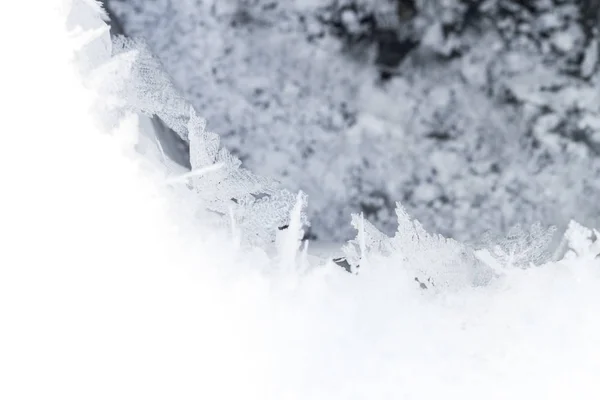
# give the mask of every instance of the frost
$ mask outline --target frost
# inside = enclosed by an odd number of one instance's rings
[[[321,240],[344,241],[355,235],[347,221],[349,213],[359,213],[388,235],[394,232],[394,200],[398,199],[426,228],[460,240],[474,240],[487,230],[502,231],[518,223],[528,226],[536,221],[564,228],[572,217],[598,226],[597,199],[600,143],[593,129],[579,123],[600,116],[598,82],[598,34],[584,27],[584,18],[597,25],[597,1],[557,0],[516,1],[406,0],[224,1],[113,0],[108,3],[130,34],[143,37],[195,109],[209,121],[209,128],[221,135],[222,144],[244,160],[244,165],[259,175],[275,177],[293,190],[304,190],[311,198],[311,232]],[[569,153],[574,146],[587,151],[584,162],[572,163]],[[372,192],[385,200],[372,207]],[[427,154],[443,154],[433,165]],[[585,190],[588,196],[573,196]]]
[[[496,241],[496,243],[488,238],[489,249],[492,255],[503,268],[509,268],[516,267],[525,268],[534,265],[540,265],[548,261],[551,255],[549,247],[557,228],[553,227],[545,230],[540,223],[536,223],[531,226],[529,232],[518,225],[510,229],[506,237]]]
[[[396,234],[391,238],[381,232],[361,216],[353,215],[352,224],[359,232],[357,238],[348,242],[343,249],[347,261],[355,268],[362,268],[363,260],[370,254],[377,257],[382,257],[414,272],[416,280],[422,285],[431,285],[440,289],[447,288],[456,289],[474,284],[478,266],[470,248],[457,241],[446,238],[441,235],[428,233],[423,227],[420,222],[411,218],[400,203],[396,203],[396,209],[398,228]]]
[[[461,287],[472,284],[473,269],[475,265],[470,249],[458,241],[446,238],[441,235],[428,233],[423,227],[420,222],[411,218],[402,206],[398,202],[396,211],[398,219],[398,231],[391,240],[394,251],[399,253],[408,265],[416,269],[418,273],[417,277],[424,281],[432,279],[436,287]]]
[[[306,206],[307,198],[303,193],[299,193],[295,204],[289,218],[289,224],[280,236],[280,240],[278,244],[280,271],[295,274],[302,269],[306,269],[306,252],[308,243],[306,243],[301,254],[299,254],[299,250],[302,243],[302,239],[304,235],[302,215],[303,210]]]
[[[362,271],[367,254],[384,259],[383,264],[392,263],[412,271],[421,288],[431,287],[453,289],[487,284],[494,275],[502,275],[515,268],[525,268],[542,265],[548,262],[551,257],[550,247],[556,227],[545,229],[538,223],[532,225],[528,231],[516,225],[506,236],[494,236],[488,233],[478,245],[468,245],[441,235],[428,233],[420,222],[411,218],[401,204],[397,202],[396,209],[398,225],[396,234],[390,238],[360,216],[353,215],[352,224],[358,231],[357,237],[346,244],[343,248],[345,259],[355,270]],[[586,230],[583,236],[589,236]]]
[[[280,188],[274,180],[259,176],[241,167],[241,161],[220,145],[220,139],[217,134],[206,130],[206,122],[197,116],[194,110],[190,107],[190,116],[187,129],[190,149],[190,159],[192,171],[205,169],[213,165],[221,166],[208,174],[190,178],[194,189],[203,203],[210,210],[222,215],[231,214],[242,233],[242,238],[253,244],[266,245],[274,240],[277,229],[288,224],[290,212],[298,207],[297,216],[300,223],[307,225],[308,221],[305,215],[306,197],[302,195],[297,201],[293,201],[294,195],[290,192]]]
[[[545,230],[540,223],[534,223],[528,231],[519,225],[512,227],[505,237],[494,236],[490,233],[485,234],[482,243],[484,248],[487,252],[487,257],[493,258],[493,266],[495,270],[503,270],[509,268],[527,268],[531,266],[538,266],[543,264],[551,258],[550,245],[556,230],[555,226]]]
[[[192,187],[201,206],[226,220],[233,217],[243,242],[250,244],[269,245],[274,242],[277,229],[288,224],[290,213],[296,203],[296,195],[283,188],[275,180],[257,175],[241,166],[241,161],[222,146],[219,135],[206,129],[206,121],[198,116],[195,110],[178,92],[159,62],[142,42],[116,36],[113,43],[113,59],[96,69],[92,77],[93,86],[102,91],[106,97],[112,97],[112,106],[117,118],[125,112],[135,112],[158,117],[189,147],[190,172],[178,177],[168,179],[170,183],[185,181]],[[303,207],[299,217],[303,225],[309,224]]]
[[[192,228],[186,224],[188,212],[171,203],[171,190],[138,166],[146,157],[132,151],[125,154],[109,130],[99,130],[88,106],[95,100],[74,74],[61,35],[55,32],[50,1],[38,3],[34,13],[29,2],[11,3],[41,35],[6,36],[9,51],[14,43],[29,50],[20,52],[19,63],[7,62],[0,95],[12,106],[3,119],[7,132],[0,159],[3,188],[0,231],[4,240],[0,256],[0,376],[0,399],[60,398],[155,399],[445,399],[600,398],[597,382],[600,368],[599,272],[593,231],[573,223],[568,242],[583,255],[510,276],[502,284],[430,297],[417,288],[435,282],[396,272],[407,267],[400,252],[385,259],[368,251],[369,237],[393,245],[395,240],[375,235],[363,218],[357,219],[359,255],[373,274],[349,275],[327,266],[296,275],[292,269],[292,288],[272,275],[255,273],[262,267],[302,259],[297,250],[301,234],[298,195],[291,200],[295,206],[287,232],[282,231],[281,260],[270,259],[260,252],[235,252],[223,231],[201,224]],[[407,251],[414,248],[414,237],[443,246],[450,244],[425,233],[401,210],[398,216]],[[140,136],[135,116],[128,115],[118,131],[126,140]],[[9,17],[3,24],[16,33],[22,20]],[[196,169],[189,179],[217,172],[211,167]],[[23,81],[28,83],[40,107],[33,107],[29,90],[23,91]],[[39,73],[40,57],[48,52],[54,56],[43,60],[44,73]],[[198,197],[191,191],[182,191],[180,200]],[[230,231],[238,231],[233,219]]]
[[[164,71],[161,64],[142,41],[125,38],[124,36],[116,36],[113,40],[113,56],[116,62],[120,64],[128,76],[121,79],[118,95],[125,100],[132,111],[143,113],[150,116],[156,115],[178,134],[182,139],[187,140],[187,134],[189,115],[189,106],[185,99],[180,95],[169,77]]]
[[[600,254],[600,233],[595,229],[590,229],[574,221],[571,221],[564,235],[561,245],[557,251],[564,251],[564,247],[568,248],[564,258],[569,259],[579,258],[582,259],[596,259]]]
[[[352,214],[351,221],[353,227],[359,232],[355,239],[349,241],[342,249],[346,259],[354,269],[359,267],[364,258],[368,253],[372,253],[384,256],[388,256],[392,254],[393,250],[389,237],[380,231],[369,221],[365,221],[363,215]]]

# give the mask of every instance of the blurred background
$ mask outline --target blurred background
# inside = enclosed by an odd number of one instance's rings
[[[589,226],[600,227],[600,0],[152,0],[105,0],[113,22],[113,32],[144,39],[179,89],[207,121],[209,129],[220,134],[225,145],[254,172],[276,178],[292,190],[303,190],[309,195],[310,239],[341,241],[355,236],[349,213],[361,212],[381,230],[393,234],[396,225],[395,202],[399,202],[428,229],[464,241],[477,241],[485,231],[504,232],[516,224],[529,225],[535,222],[562,227],[573,217]],[[175,159],[186,165],[185,145]]]

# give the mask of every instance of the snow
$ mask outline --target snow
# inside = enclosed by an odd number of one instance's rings
[[[591,77],[597,67],[599,59],[600,45],[598,39],[590,41],[590,42],[586,50],[582,67],[582,75],[587,78]]]
[[[374,251],[356,276],[330,263],[317,262],[300,271],[268,256],[262,248],[238,248],[226,229],[213,229],[197,212],[192,191],[163,184],[170,173],[152,144],[153,132],[128,112],[111,131],[107,126],[114,116],[99,113],[97,103],[111,100],[84,85],[71,53],[76,44],[64,29],[64,10],[70,3],[41,2],[34,14],[28,2],[14,2],[15,11],[27,16],[36,30],[21,30],[19,38],[2,34],[7,54],[19,54],[18,62],[7,62],[0,80],[4,102],[11,105],[4,119],[6,134],[0,157],[3,200],[0,209],[2,248],[0,252],[0,399],[58,398],[63,399],[201,399],[437,399],[442,398],[485,399],[597,399],[600,394],[597,378],[600,367],[600,318],[598,314],[600,275],[598,233],[573,223],[566,241],[571,251],[566,259],[532,268],[506,268],[488,285],[447,290],[421,290],[415,282],[412,265],[396,252],[387,257]],[[444,262],[446,253],[436,246],[409,255]],[[298,232],[291,232],[284,254],[289,260]],[[99,56],[94,42],[82,49],[84,55]],[[21,21],[8,19],[1,29],[16,30]]]
[[[417,18],[398,25],[393,2],[359,1],[272,2],[189,2],[110,0],[110,4],[130,35],[144,38],[188,101],[208,120],[208,128],[220,134],[226,147],[238,155],[252,172],[275,178],[292,191],[302,190],[309,195],[310,232],[321,240],[342,242],[352,236],[348,213],[366,211],[375,192],[386,199],[380,209],[366,218],[388,233],[393,232],[393,203],[399,199],[429,230],[440,231],[460,240],[474,240],[488,230],[506,232],[512,225],[538,222],[563,228],[573,218],[600,224],[596,205],[584,205],[562,187],[577,187],[580,180],[597,181],[598,160],[593,145],[581,166],[573,167],[564,149],[573,147],[571,137],[580,135],[579,122],[600,116],[597,98],[597,39],[585,37],[575,2],[535,1],[535,13],[519,3],[493,0],[481,5],[468,22],[463,1],[417,2]],[[380,82],[375,64],[377,44],[368,44],[377,38],[364,21],[371,17],[387,29],[397,29],[400,37],[421,42],[404,60],[386,83]],[[536,119],[545,117],[549,109],[559,122],[554,130],[543,132]],[[432,193],[431,186],[441,188],[438,201],[448,201],[443,207],[431,207],[431,196],[413,196],[422,192]],[[548,169],[531,162],[542,157],[553,160]],[[585,137],[595,142],[595,131],[586,128]],[[450,155],[433,160],[428,155],[439,152]],[[333,29],[323,20],[339,22],[342,27]],[[599,185],[591,185],[592,196],[600,195]],[[544,194],[549,185],[553,191],[552,199]],[[443,158],[448,164],[431,168]],[[447,168],[458,173],[447,174],[439,171]],[[510,187],[525,187],[515,194]]]

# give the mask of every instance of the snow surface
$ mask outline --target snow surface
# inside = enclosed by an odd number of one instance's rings
[[[228,231],[209,228],[194,216],[193,192],[164,183],[168,174],[157,150],[149,151],[153,132],[147,131],[134,115],[124,115],[115,131],[107,131],[107,115],[97,114],[98,94],[83,85],[72,57],[73,48],[87,42],[80,37],[66,34],[63,17],[72,4],[93,6],[89,0],[42,2],[33,14],[29,2],[12,2],[16,15],[29,15],[30,30],[20,30],[23,21],[9,19],[0,27],[6,54],[18,54],[0,76],[6,108],[4,127],[13,134],[6,135],[0,158],[3,195],[0,211],[2,246],[0,253],[0,399],[125,399],[436,399],[440,398],[487,399],[597,399],[600,394],[600,318],[596,309],[600,301],[600,250],[583,227],[574,226],[569,256],[561,261],[534,268],[506,270],[489,285],[446,291],[420,290],[403,258],[370,257],[368,268],[354,276],[329,263],[313,264],[302,270],[283,265],[259,248],[237,248]],[[103,59],[108,55],[98,43],[106,40],[108,31],[100,29],[86,39],[97,37],[79,53]],[[88,31],[82,13],[91,10],[83,6],[70,20]],[[146,145],[144,155],[134,149],[137,142]]]

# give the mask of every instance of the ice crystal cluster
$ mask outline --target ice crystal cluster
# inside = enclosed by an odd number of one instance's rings
[[[139,114],[136,90],[123,99],[121,89],[144,86],[147,82],[127,83],[136,61],[133,53],[111,59],[111,41],[95,0],[11,1],[8,9],[25,18],[7,18],[0,27],[5,54],[19,54],[18,62],[5,61],[0,83],[8,112],[3,115],[5,134],[0,158],[2,182],[0,272],[0,399],[242,399],[255,400],[306,399],[322,400],[371,399],[598,399],[600,362],[600,231],[573,222],[551,256],[544,250],[551,233],[540,228],[520,229],[470,245],[429,233],[396,203],[397,234],[391,237],[378,230],[362,215],[353,218],[358,235],[345,249],[351,275],[328,260],[315,260],[301,243],[303,234],[302,211],[307,201],[302,194],[294,196],[286,230],[279,231],[275,256],[269,256],[260,247],[240,246],[237,239],[244,235],[233,202],[218,194],[219,183],[229,178],[246,188],[268,187],[246,176],[205,128],[195,111],[181,103],[181,123],[169,123],[189,136],[188,155],[195,165],[191,172],[172,164],[160,149],[158,135],[149,119]],[[198,204],[216,216],[232,205],[227,229],[191,217],[187,206]],[[148,101],[146,107],[169,113]],[[243,200],[248,189],[233,192]],[[267,202],[265,212],[278,209]]]
[[[496,274],[513,267],[522,268],[543,264],[552,258],[551,244],[555,230],[535,223],[529,231],[515,225],[506,234],[494,236],[487,231],[482,240],[463,243],[437,234],[430,234],[420,222],[410,217],[405,205],[414,195],[429,199],[436,190],[432,185],[420,185],[412,196],[393,206],[389,205],[389,191],[377,189],[376,181],[399,188],[403,182],[381,177],[369,181],[363,173],[372,166],[420,170],[418,151],[432,155],[426,162],[433,163],[436,176],[450,178],[459,161],[438,147],[419,147],[408,138],[393,141],[379,121],[382,116],[373,108],[347,128],[348,142],[342,148],[363,165],[352,173],[362,190],[371,188],[371,200],[361,202],[362,214],[353,214],[352,225],[360,234],[344,247],[345,259],[353,272],[367,271],[370,256],[387,258],[412,269],[416,279],[422,286],[442,288],[486,284]],[[220,225],[227,225],[245,241],[263,246],[274,242],[278,232],[291,225],[290,212],[300,204],[299,227],[308,226],[306,194],[297,195],[285,189],[275,180],[242,167],[242,162],[221,144],[221,136],[207,129],[207,124],[172,81],[163,65],[143,42],[117,35],[113,41],[113,62],[121,66],[121,78],[115,79],[113,67],[113,91],[116,108],[158,117],[180,140],[191,170],[179,179],[193,189],[200,204],[212,213]],[[464,149],[492,169],[500,167],[491,161],[499,153],[514,153],[522,141],[503,125],[504,110],[491,102],[480,92],[454,80],[414,81],[411,87],[399,77],[387,83],[384,91],[409,94],[404,100],[415,99],[424,93],[429,107],[411,106],[394,115],[394,121],[410,122],[411,129],[424,130],[426,125],[432,129],[431,138],[443,142],[456,140],[460,130],[475,131],[477,135],[463,136],[461,144],[472,143]],[[411,23],[412,30],[405,33],[414,39],[421,35],[430,49],[435,43],[422,20],[433,20],[437,24],[459,24],[453,19],[465,17],[465,8],[449,4],[424,3],[405,15],[412,15],[420,9],[421,15]],[[328,9],[320,23],[332,24],[343,31],[353,15],[369,12],[368,2],[354,6],[349,2]],[[355,191],[337,167],[339,159],[330,159],[329,170],[322,164],[322,171],[332,185]],[[237,5],[231,11],[237,23],[247,24],[260,16],[252,13],[252,5]],[[388,236],[391,224],[375,225],[371,220],[384,217],[385,210],[395,210],[397,227],[393,237]],[[344,206],[321,211],[338,215],[340,223],[334,227],[343,232],[350,208]],[[387,159],[389,143],[395,143],[404,149],[397,154],[415,153],[407,159]],[[388,29],[403,21],[391,19],[385,25],[378,21],[385,13],[377,12],[370,23]],[[322,87],[330,83],[319,71],[305,79]],[[472,212],[460,223],[467,224],[491,217]],[[389,98],[372,92],[373,107],[384,104]],[[360,42],[368,32],[364,26],[349,35]],[[280,70],[284,88],[293,80],[289,70]],[[224,4],[208,7],[216,15],[226,14]],[[478,104],[470,113],[456,114],[456,107],[467,109],[474,102]],[[319,112],[308,102],[300,113],[310,111],[314,117]],[[216,105],[206,103],[201,110],[211,115]],[[267,158],[279,156],[269,146],[264,149]],[[515,94],[520,87],[514,79],[507,82]],[[506,171],[503,179],[519,179],[513,172]],[[241,115],[229,125],[234,127],[245,120]],[[529,96],[537,91],[529,87],[520,91]],[[295,92],[286,92],[282,99],[293,98]],[[434,211],[440,202],[428,202]],[[380,135],[365,137],[366,130]],[[529,220],[541,214],[527,213]],[[291,236],[296,237],[298,227],[294,226]],[[445,54],[447,47],[433,49]],[[331,206],[340,198],[333,194]],[[361,17],[358,21],[366,24],[370,20]],[[448,181],[447,190],[457,189]],[[334,12],[338,9],[345,10],[341,15]],[[421,91],[421,82],[429,88]],[[253,94],[255,99],[260,97],[260,91]],[[441,229],[444,234],[453,230]],[[354,165],[356,160],[345,160]],[[264,19],[271,15],[265,11]],[[336,150],[331,147],[332,158]]]
[[[174,132],[185,145],[191,170],[179,179],[169,179],[174,182],[182,182],[192,188],[200,205],[213,214],[220,225],[232,224],[243,233],[242,238],[250,244],[263,246],[274,242],[278,229],[284,229],[289,223],[289,217],[297,199],[297,195],[283,188],[272,178],[260,176],[243,167],[239,159],[222,146],[219,135],[206,129],[206,120],[198,116],[194,108],[179,93],[159,62],[142,42],[118,36],[113,39],[113,59],[93,72],[96,87],[101,88],[106,96],[111,96],[113,101],[108,103],[112,112],[121,115],[127,112],[134,112],[153,117],[158,117],[170,132]],[[305,214],[302,210],[301,219],[303,225],[309,224]],[[303,210],[306,206],[306,196],[301,194]],[[157,146],[161,147],[164,142],[156,138]]]
[[[564,229],[572,218],[599,225],[596,199],[600,194],[600,144],[598,0],[347,0],[287,1],[189,0],[183,1],[107,0],[128,35],[145,39],[183,94],[227,145],[253,173],[276,178],[293,191],[304,190],[310,197],[311,234],[323,240],[347,241],[353,234],[347,215],[362,212],[367,220],[389,235],[395,230],[395,204],[397,200],[428,229],[462,240],[475,240],[488,230],[506,233],[515,225],[529,226],[537,221]]]

